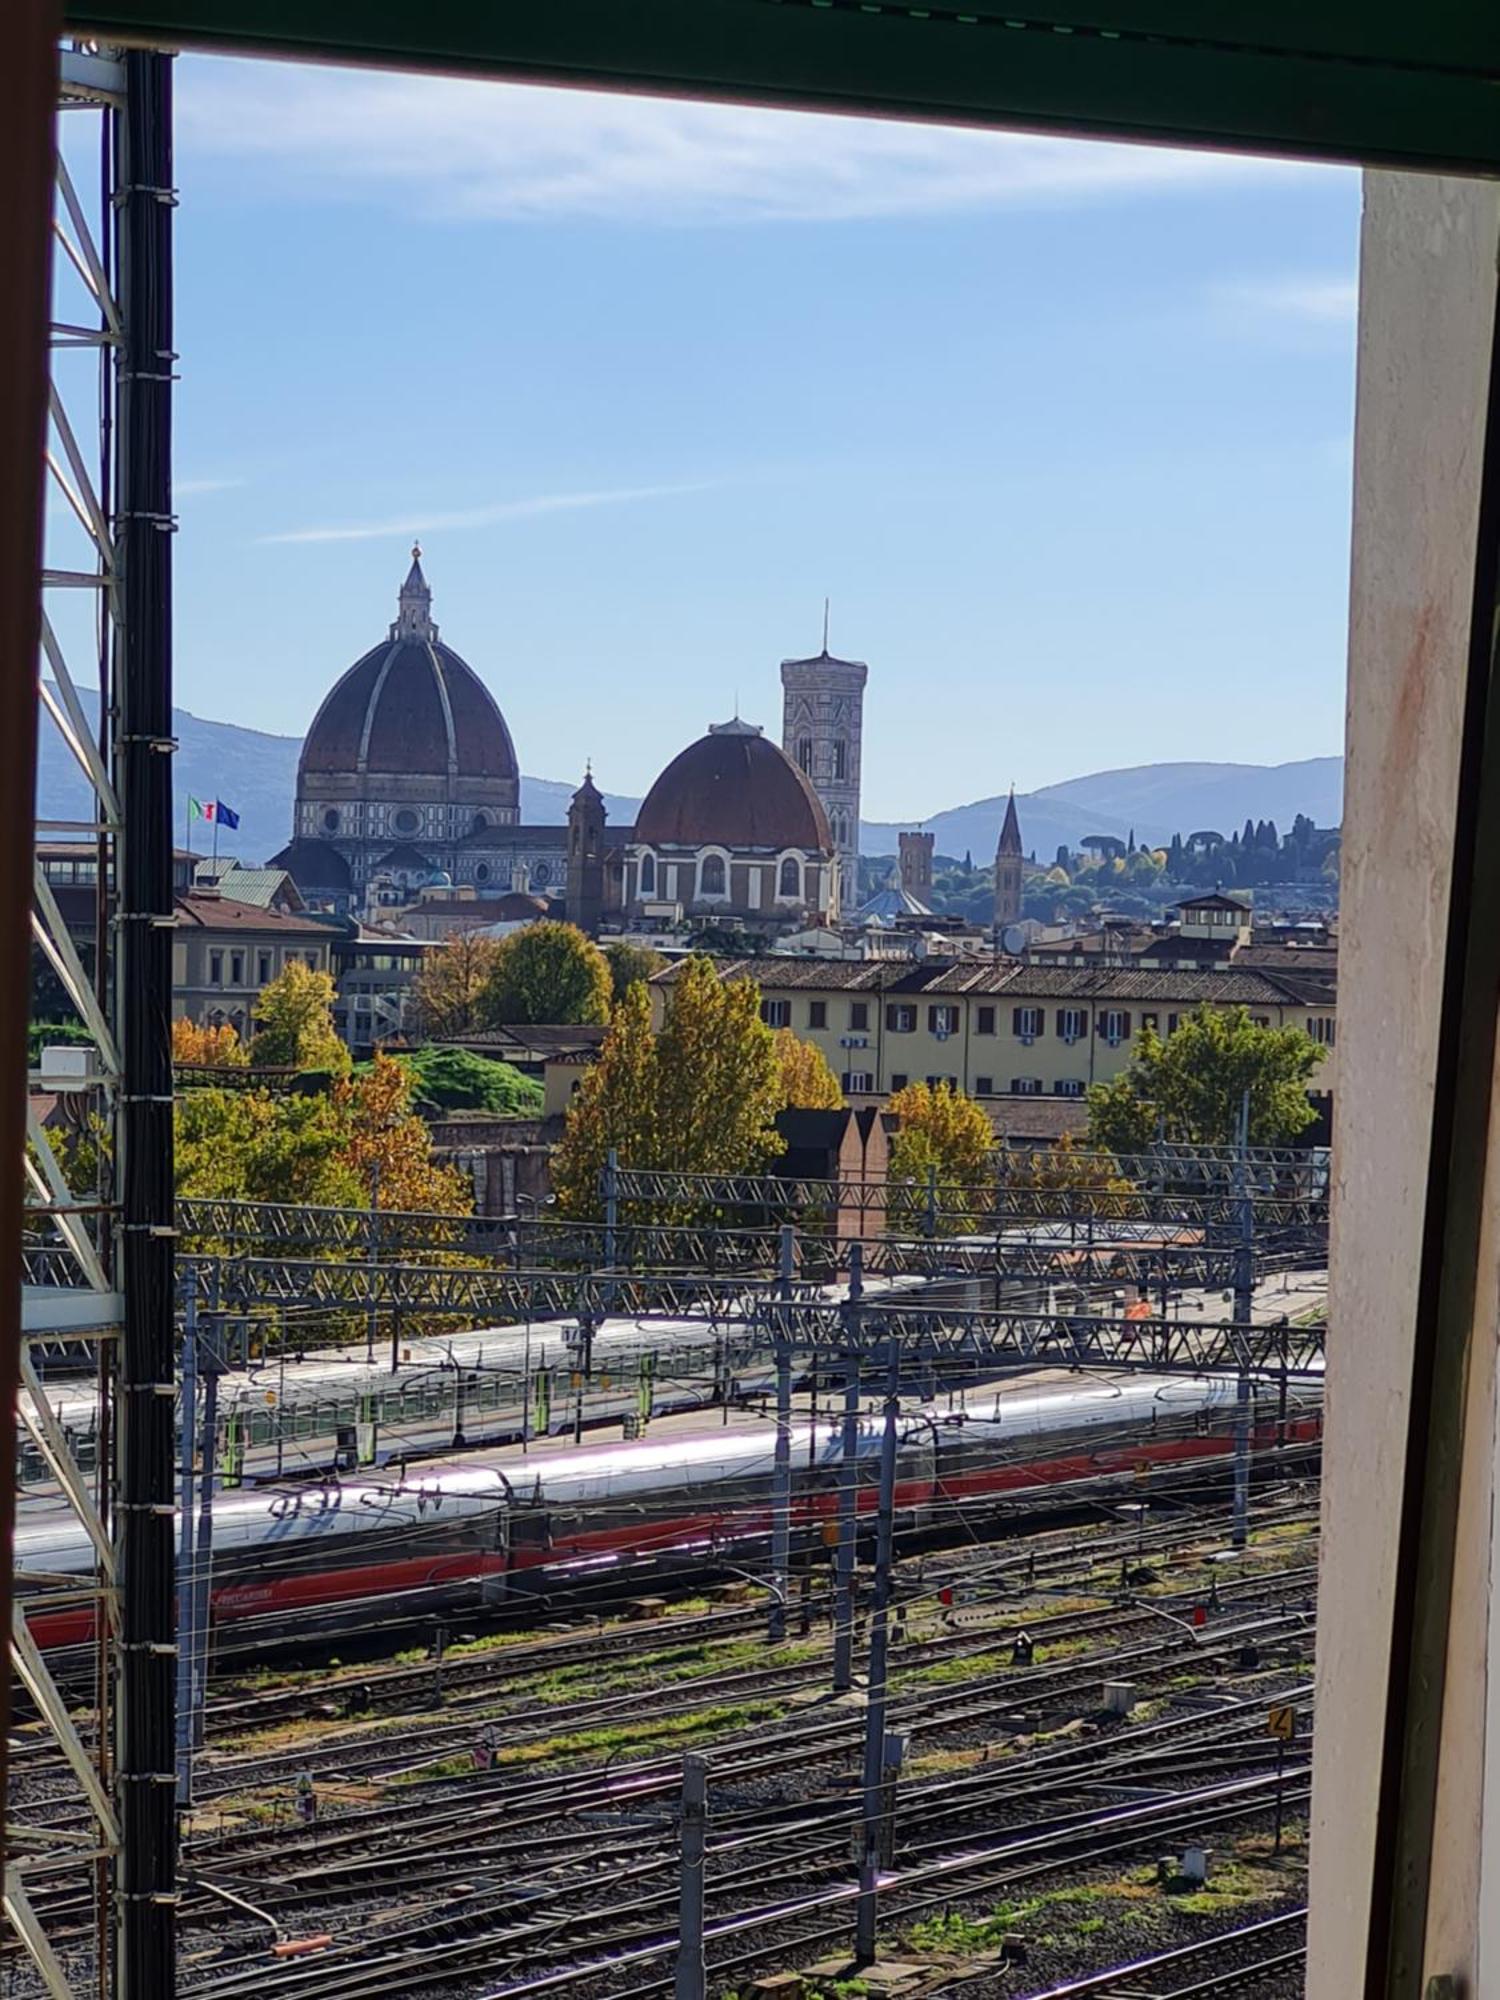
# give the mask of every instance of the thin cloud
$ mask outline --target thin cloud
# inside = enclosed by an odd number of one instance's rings
[[[242,477],[198,477],[173,479],[173,497],[186,497],[210,494],[243,487],[247,482]]]
[[[1352,327],[1358,310],[1358,282],[1352,277],[1310,275],[1264,280],[1246,280],[1216,288],[1215,303],[1228,312],[1248,313],[1309,326]]]
[[[690,224],[880,219],[1055,204],[1294,177],[1333,170],[1213,153],[589,92],[241,61],[187,61],[180,66],[176,114],[182,147],[199,159],[256,160],[261,177],[296,186],[300,199],[361,196],[441,219],[522,221],[579,218]]]
[[[684,483],[595,490],[536,496],[467,509],[417,513],[370,522],[317,526],[274,533],[257,538],[261,543],[296,544],[347,542],[388,538],[392,536],[478,528],[558,513],[690,495],[710,490],[716,481],[697,481]]]

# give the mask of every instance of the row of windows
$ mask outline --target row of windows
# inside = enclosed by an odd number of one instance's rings
[[[208,985],[240,987],[246,985],[246,965],[253,955],[255,970],[254,984],[258,987],[268,984],[274,976],[274,952],[268,949],[257,950],[252,955],[243,950],[229,950],[211,949],[208,954]],[[300,955],[311,970],[318,970],[320,966],[320,953],[313,951]],[[299,953],[289,950],[285,956],[288,964],[298,961]]]
[[[1129,1039],[1137,1022],[1132,1009],[1098,1009],[1093,1018],[1091,1032],[1115,1044]],[[1011,1034],[1026,1043],[1047,1037],[1048,1010],[1035,1004],[1011,1008]],[[1071,1045],[1091,1033],[1090,1013],[1083,1007],[1056,1008],[1053,1025],[1056,1038]],[[941,1039],[957,1034],[962,1024],[959,1005],[940,1002],[926,1006],[926,1030]],[[885,1027],[892,1033],[916,1033],[922,1009],[911,1003],[889,1003],[884,1010]],[[771,1027],[792,1027],[793,1002],[784,998],[762,1001],[761,1016]],[[1307,1021],[1307,1032],[1315,1041],[1332,1048],[1337,1037],[1334,1017],[1313,1017]],[[1142,1012],[1138,1027],[1171,1034],[1177,1030],[1181,1016],[1175,1012],[1166,1014],[1164,1030],[1159,1012]],[[847,1026],[851,1032],[869,1031],[870,1003],[863,1001],[848,1002]],[[992,1037],[997,1031],[997,1008],[979,1005],[974,1011],[974,1033]],[[805,1027],[815,1031],[829,1028],[827,1000],[808,1000]],[[1257,1027],[1271,1026],[1270,1015],[1258,1014],[1251,1017]]]
[[[841,1078],[841,1086],[846,1094],[869,1094],[875,1090],[875,1078],[869,1071],[848,1071]],[[1043,1079],[1032,1077],[1011,1077],[1008,1086],[1009,1093],[1017,1095],[1038,1095],[1046,1093]],[[1052,1085],[1052,1094],[1067,1097],[1082,1097],[1086,1088],[1079,1079],[1059,1079]],[[974,1096],[987,1097],[1002,1094],[992,1076],[979,1076],[975,1078]],[[929,1087],[936,1088],[945,1084],[956,1091],[960,1086],[959,1077],[952,1075],[928,1075],[924,1080]],[[905,1088],[911,1080],[905,1073],[893,1073],[889,1085],[893,1094]]]
[[[723,856],[707,855],[697,866],[697,895],[701,897],[721,897],[727,894],[727,875]],[[794,898],[803,895],[802,868],[793,857],[781,861],[778,877],[778,896]],[[655,856],[648,852],[640,858],[638,892],[642,897],[653,897],[657,892],[657,876]],[[677,896],[692,900],[692,863],[679,863]]]

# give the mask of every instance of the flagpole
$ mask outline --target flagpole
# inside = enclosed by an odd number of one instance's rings
[[[216,801],[213,822],[213,860],[215,864],[215,880],[217,884],[217,872],[216,868],[218,843],[219,821],[218,809]]]

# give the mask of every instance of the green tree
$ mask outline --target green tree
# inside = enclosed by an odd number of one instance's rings
[[[508,1063],[480,1056],[464,1048],[430,1046],[411,1052],[395,1052],[394,1058],[413,1079],[413,1105],[424,1117],[453,1110],[480,1110],[502,1117],[539,1116],[543,1107],[543,1085]],[[370,1065],[357,1065],[356,1076],[366,1073]]]
[[[332,1012],[335,990],[331,976],[293,959],[279,977],[262,989],[251,1010],[258,1029],[250,1044],[250,1062],[253,1067],[286,1067],[309,1071],[326,1071],[336,1077],[347,1077],[351,1066],[350,1054],[333,1029]]]
[[[609,1019],[612,988],[610,968],[600,948],[575,926],[550,920],[526,925],[502,940],[480,1004],[486,1025],[603,1023]]]
[[[658,1061],[649,1000],[644,984],[631,985],[616,1008],[596,1061],[585,1072],[569,1106],[563,1136],[552,1158],[552,1182],[563,1212],[574,1217],[591,1218],[599,1213],[601,1176],[612,1147],[623,1165],[640,1168],[658,1165],[656,1115],[657,1111]]]
[[[631,985],[637,982],[645,983],[666,964],[665,958],[654,949],[620,940],[604,946],[604,954],[610,970],[613,1005],[618,1006]]]
[[[775,1037],[759,1018],[760,991],[746,979],[723,981],[708,960],[687,960],[671,989],[666,1020],[659,1035],[652,1035],[650,998],[641,983],[632,984],[614,1015],[596,1063],[587,1071],[570,1105],[564,1135],[553,1160],[553,1183],[565,1213],[583,1218],[598,1215],[600,1176],[612,1146],[622,1165],[702,1174],[755,1172],[784,1147],[774,1122],[786,1099]],[[669,1213],[654,1212],[657,1221],[684,1219],[692,1210],[679,1206]]]
[[[949,1085],[914,1082],[891,1096],[888,1109],[900,1120],[890,1149],[889,1178],[892,1184],[892,1220],[901,1228],[925,1221],[928,1211],[927,1189],[935,1181],[939,1190],[936,1225],[942,1234],[974,1227],[980,1204],[964,1199],[967,1192],[988,1191],[995,1137],[989,1118],[975,1099]]]
[[[1150,1027],[1142,1031],[1129,1068],[1109,1083],[1092,1086],[1089,1093],[1089,1141],[1120,1156],[1146,1151],[1158,1136],[1189,1144],[1229,1146],[1237,1139],[1243,1099],[1249,1094],[1249,1140],[1256,1145],[1288,1144],[1317,1117],[1306,1090],[1326,1052],[1299,1027],[1257,1027],[1245,1007],[1212,1008],[1205,1005],[1186,1018],[1165,1042]]]
[[[782,1103],[785,1107],[803,1109],[841,1109],[845,1101],[838,1080],[820,1049],[814,1044],[799,1037],[790,1029],[775,1030],[775,1048],[779,1067]]]
[[[784,1102],[774,1035],[760,1018],[760,989],[748,979],[722,980],[710,960],[690,958],[671,987],[665,1022],[658,1040],[657,1130],[667,1161],[682,1172],[742,1173],[755,1171],[784,1147],[773,1122]]]

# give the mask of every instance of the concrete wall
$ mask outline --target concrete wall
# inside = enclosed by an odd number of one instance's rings
[[[1363,222],[1343,875],[1332,1279],[1308,2000],[1344,2000],[1362,1988],[1409,1384],[1432,1106],[1479,490],[1481,437],[1495,305],[1500,190],[1476,182],[1370,173]],[[1478,1342],[1463,1503],[1428,1969],[1475,1979],[1487,1622],[1494,1326]],[[1500,1993],[1500,1964],[1464,1992]],[[1485,1313],[1492,1320],[1500,1284],[1489,1285]]]

